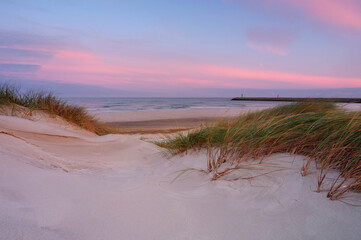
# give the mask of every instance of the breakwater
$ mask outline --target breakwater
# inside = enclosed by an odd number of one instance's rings
[[[278,102],[276,101],[285,102],[302,102],[306,101],[313,102],[326,102],[345,103],[361,103],[361,98],[301,98],[281,97],[276,97],[278,98],[272,97],[236,97],[231,100],[236,101],[273,101]]]

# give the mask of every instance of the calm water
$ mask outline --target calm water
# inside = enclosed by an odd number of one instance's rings
[[[175,110],[200,109],[217,109],[221,108],[225,109],[234,108],[242,108],[265,107],[273,107],[281,103],[269,102],[251,102],[231,101],[230,98],[67,98],[66,100],[71,103],[86,107],[89,112],[120,112],[143,111],[152,111]]]

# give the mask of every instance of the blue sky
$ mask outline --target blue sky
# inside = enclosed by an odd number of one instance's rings
[[[268,89],[277,88],[284,89],[361,88],[361,2],[354,0],[321,0],[317,1],[305,0],[227,0],[129,1],[102,0],[84,1],[36,1],[2,0],[0,4],[0,79],[10,81],[38,81],[60,84],[79,84],[130,91],[155,92],[168,91],[172,92],[203,88],[238,89],[245,88]]]

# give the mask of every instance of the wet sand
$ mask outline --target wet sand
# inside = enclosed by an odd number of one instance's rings
[[[198,109],[196,110],[171,110],[165,111],[143,112],[115,112],[99,113],[95,114],[96,118],[100,120],[108,123],[112,126],[117,127],[120,132],[125,133],[168,133],[178,131],[186,130],[199,127],[205,124],[212,124],[218,121],[231,119],[248,112],[257,110],[259,109]]]
[[[221,120],[230,119],[232,118],[187,118],[185,119],[163,119],[157,120],[137,121],[115,122],[110,122],[109,124],[117,128],[120,132],[125,133],[133,134],[134,133],[168,133],[196,128],[205,125],[214,124]]]

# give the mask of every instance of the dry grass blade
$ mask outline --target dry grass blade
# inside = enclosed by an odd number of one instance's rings
[[[158,145],[166,148],[174,154],[185,152],[190,149],[197,149],[204,148],[208,149],[208,171],[214,174],[213,178],[217,179],[232,172],[232,167],[218,172],[223,164],[235,165],[244,159],[260,159],[260,163],[266,157],[274,153],[286,153],[303,155],[309,158],[302,170],[302,175],[306,175],[313,160],[318,167],[318,186],[317,191],[321,191],[324,179],[331,169],[338,169],[340,174],[329,189],[328,198],[337,199],[343,196],[347,191],[361,191],[361,112],[346,112],[330,103],[316,102],[306,102],[287,105],[241,116],[233,122],[221,122],[213,126],[207,126],[184,135],[179,135],[157,143]]]
[[[35,110],[40,110],[49,113],[50,115],[59,116],[63,118],[67,121],[89,131],[93,132],[99,135],[103,135],[108,134],[114,132],[114,129],[113,129],[104,123],[99,122],[82,107],[72,105],[56,97],[51,93],[29,91],[25,93],[21,93],[20,88],[13,85],[5,84],[0,84],[0,105],[12,105],[14,109],[14,107],[18,105],[29,109],[29,112],[23,114],[31,115],[31,112]]]

